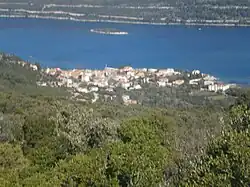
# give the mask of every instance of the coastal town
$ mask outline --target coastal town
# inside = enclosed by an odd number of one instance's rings
[[[119,89],[125,90],[127,94],[121,95],[122,100],[125,105],[132,104],[139,104],[136,100],[131,99],[129,93],[135,90],[142,90],[149,85],[162,88],[167,87],[175,87],[190,86],[198,91],[221,92],[223,93],[230,88],[235,86],[235,84],[225,84],[221,82],[215,77],[208,74],[201,73],[199,70],[195,70],[188,72],[180,71],[170,68],[164,69],[142,68],[135,69],[129,66],[125,66],[120,68],[114,68],[106,66],[103,70],[79,69],[67,70],[63,70],[59,68],[48,68],[41,70],[45,74],[54,77],[53,81],[47,82],[38,81],[37,84],[40,86],[63,87],[69,88],[73,96],[76,97],[83,95],[91,94],[92,96],[91,102],[97,102],[101,95],[104,95],[105,99],[112,100],[117,97],[116,90]],[[35,70],[39,69],[36,66],[31,64],[31,68]]]

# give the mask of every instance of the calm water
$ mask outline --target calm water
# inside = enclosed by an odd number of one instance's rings
[[[200,32],[197,27],[171,26],[131,25],[121,24],[85,23],[67,21],[24,19],[0,19],[0,50],[9,53],[14,53],[26,60],[36,61],[40,62],[43,66],[67,68],[104,68],[106,63],[110,66],[117,67],[124,65],[130,65],[134,67],[142,67],[163,68],[172,67],[186,70],[199,69],[206,73],[210,73],[219,77],[223,80],[230,80],[250,82],[250,28],[243,28],[203,27]],[[129,32],[129,35],[123,36],[100,35],[88,32],[92,28],[104,28],[115,28]]]

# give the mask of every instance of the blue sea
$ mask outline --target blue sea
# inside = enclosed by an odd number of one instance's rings
[[[119,67],[125,65],[129,65],[136,68],[142,67],[153,68],[175,68],[185,70],[189,70],[198,69],[205,73],[209,73],[218,77],[224,81],[242,83],[250,83],[250,28],[242,27],[233,28],[219,27],[201,27],[201,31],[198,27],[176,26],[136,25],[122,24],[98,23],[88,23],[56,20],[30,19],[8,19],[2,18],[0,21],[0,51],[16,54],[26,60],[41,63],[43,67],[78,68],[83,68],[102,69],[107,65],[113,67]],[[129,32],[129,34],[121,36],[107,35],[103,35],[92,33],[89,30],[95,28],[114,28]]]

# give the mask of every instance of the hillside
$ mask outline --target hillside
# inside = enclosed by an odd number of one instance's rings
[[[50,95],[63,96],[68,95],[65,89],[55,89],[51,87],[42,88],[37,85],[37,82],[42,80],[46,81],[50,81],[53,80],[53,77],[47,76],[41,72],[41,69],[39,64],[31,64],[22,60],[22,59],[16,56],[3,53],[0,53],[0,91],[9,92],[9,93],[13,92],[25,94],[30,95],[37,94],[46,95]]]
[[[201,104],[187,108],[173,105],[171,107],[151,105],[126,105],[115,102],[82,102],[68,96],[68,88],[58,87],[52,87],[50,83],[55,81],[55,77],[46,75],[39,66],[23,61],[19,58],[12,55],[2,54],[0,62],[0,156],[0,186],[7,187],[20,186],[29,187],[48,186],[68,187],[87,186],[139,187],[166,186],[215,186],[248,186],[250,175],[249,155],[250,93],[248,89],[237,89],[229,90],[229,94],[237,99],[230,107],[222,105],[215,107],[211,105]],[[44,82],[49,86],[37,86],[37,81]]]
[[[56,0],[52,1],[44,0],[40,1],[34,0],[7,0],[9,1],[1,0],[0,3],[0,13],[1,17],[26,17],[39,18],[62,19],[69,19],[77,21],[99,21],[127,23],[137,23],[178,24],[197,25],[195,24],[210,25],[227,25],[231,26],[240,25],[250,25],[250,2],[247,0],[236,1],[238,0],[217,0],[213,1],[209,0],[180,0],[176,1],[170,0],[165,1],[161,0],[148,1],[146,0],[133,1],[129,0],[124,1],[116,0],[96,0],[92,1],[86,0]]]

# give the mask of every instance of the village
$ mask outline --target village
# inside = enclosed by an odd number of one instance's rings
[[[147,85],[151,84],[160,87],[180,87],[186,85],[191,86],[196,89],[200,91],[221,92],[223,93],[231,87],[236,86],[233,84],[225,84],[221,82],[215,77],[208,74],[201,73],[199,70],[194,70],[190,72],[178,71],[171,68],[165,69],[139,68],[135,69],[129,66],[126,66],[119,68],[106,67],[102,70],[79,69],[67,70],[63,70],[59,68],[52,68],[42,69],[43,73],[50,76],[55,77],[55,80],[48,82],[36,82],[40,86],[63,87],[70,88],[72,94],[76,97],[80,95],[88,94],[92,94],[91,102],[96,102],[100,96],[99,92],[111,93],[109,94],[104,94],[105,98],[113,99],[117,96],[114,91],[118,88],[126,90],[126,91],[141,90]],[[121,95],[124,104],[137,104],[137,100],[132,100],[129,95]],[[31,65],[34,70],[36,70],[35,65]]]

